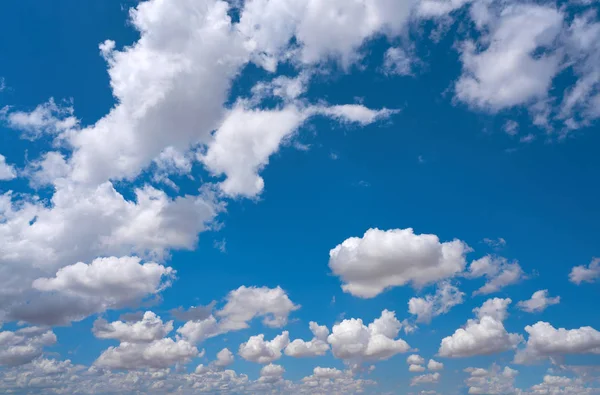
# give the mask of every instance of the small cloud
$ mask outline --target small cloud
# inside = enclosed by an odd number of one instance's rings
[[[332,160],[336,160],[339,159],[338,153],[337,155],[335,152],[331,152],[330,155],[329,155]]]
[[[496,239],[484,238],[483,241],[486,244],[490,247],[496,249],[500,249],[505,247],[506,245],[506,241],[504,238],[500,237]]]
[[[518,140],[522,143],[529,143],[535,140],[535,135],[531,134],[529,134],[523,137],[522,136],[520,140]]]
[[[418,158],[418,162],[422,164],[425,163],[425,160],[422,155],[419,155]]]
[[[218,249],[220,252],[225,253],[227,252],[226,247],[226,240],[224,239],[219,241],[217,240],[216,239],[213,243],[214,248]]]
[[[503,129],[505,133],[511,136],[514,136],[518,134],[518,128],[519,126],[517,122],[513,120],[508,120],[504,125]]]
[[[366,188],[371,186],[372,185],[368,182],[364,180],[360,180],[359,182],[354,185],[361,187],[365,187]]]
[[[306,151],[310,150],[311,145],[309,144],[305,144],[298,142],[294,142],[292,146],[298,150],[302,151]]]

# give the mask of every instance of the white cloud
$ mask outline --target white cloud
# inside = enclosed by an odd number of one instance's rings
[[[428,363],[427,368],[432,371],[435,371],[442,370],[444,366],[444,364],[440,362],[438,362],[432,359],[430,359]]]
[[[136,343],[122,342],[116,347],[110,347],[100,355],[94,364],[99,367],[113,369],[129,369],[134,370],[147,368],[158,369],[166,368],[177,363],[187,363],[199,354],[198,349],[191,344],[184,340],[179,340],[175,341],[170,338],[164,338],[147,343]]]
[[[17,175],[16,171],[13,165],[10,165],[6,163],[6,157],[0,154],[0,181],[5,181],[14,179]]]
[[[447,278],[452,277],[461,272],[465,266],[465,254],[470,251],[469,247],[463,242],[459,240],[441,243],[436,235],[428,234],[415,235],[412,228],[385,231],[374,229],[368,229],[362,238],[354,237],[348,239],[330,251],[329,266],[335,275],[339,276],[344,283],[342,287],[344,291],[363,298],[373,298],[388,288],[395,286],[401,286],[411,283],[415,288]]]
[[[226,348],[223,349],[217,353],[217,360],[213,363],[217,366],[220,367],[226,367],[230,365],[234,362],[234,357],[233,353]]]
[[[383,360],[387,359],[396,354],[406,352],[411,348],[403,339],[395,339],[402,325],[396,318],[394,313],[384,309],[380,318],[376,319],[366,327],[361,319],[346,319],[332,327],[332,332],[328,337],[328,342],[332,347],[333,355],[337,358],[350,361]]]
[[[314,336],[312,340],[306,341],[299,339],[294,340],[286,347],[285,352],[286,355],[294,357],[305,357],[322,356],[329,350],[329,346],[327,342],[327,338],[329,334],[329,329],[325,326],[320,326],[315,322],[310,321],[309,327]]]
[[[407,364],[421,365],[425,363],[425,359],[419,355],[417,354],[412,354],[406,359]]]
[[[74,111],[71,103],[67,103],[70,105],[58,105],[52,97],[47,102],[39,105],[31,112],[21,111],[9,111],[5,116],[5,120],[10,127],[24,132],[24,137],[32,139],[38,138],[43,134],[58,134],[78,128],[79,120],[73,115]]]
[[[325,115],[334,118],[340,122],[353,123],[357,123],[363,126],[368,125],[382,119],[385,119],[398,112],[397,110],[384,109],[378,110],[370,109],[362,105],[354,104],[344,104],[346,105],[341,105],[313,107],[309,108],[310,113]]]
[[[409,372],[421,372],[425,371],[425,367],[424,367],[420,365],[415,365],[411,364],[409,367]]]
[[[413,71],[413,67],[416,61],[413,54],[401,47],[392,47],[385,51],[383,69],[387,74],[400,75],[412,75]]]
[[[432,294],[427,295],[423,298],[418,298],[414,297],[410,299],[408,303],[409,309],[409,313],[417,316],[416,321],[422,323],[429,323],[433,317],[446,313],[454,306],[463,303],[463,299],[464,293],[448,282],[443,282],[437,285],[436,294],[430,295]]]
[[[554,297],[548,297],[548,290],[540,290],[535,292],[529,300],[522,301],[518,302],[517,307],[524,311],[531,313],[540,312],[546,309],[548,307],[560,303],[560,296]]]
[[[54,333],[47,328],[37,327],[28,327],[13,331],[0,331],[0,366],[15,366],[27,363],[42,355],[44,347],[54,345],[57,339]]]
[[[193,344],[198,344],[209,338],[211,338],[224,333],[219,326],[219,324],[214,316],[210,315],[208,318],[201,320],[192,320],[188,321],[181,327],[177,329],[177,333],[184,339]]]
[[[492,365],[492,367],[488,370],[480,368],[469,368],[465,369],[465,372],[470,373],[470,377],[465,380],[466,385],[469,387],[469,394],[476,395],[504,395],[517,393],[514,387],[515,378],[519,372],[506,366],[502,369],[496,365]]]
[[[70,169],[64,155],[59,152],[51,151],[44,154],[38,159],[28,164],[26,172],[30,180],[30,184],[35,187],[54,184],[58,179],[66,177],[69,173]]]
[[[247,342],[241,344],[238,351],[239,355],[246,360],[262,364],[268,364],[281,358],[283,349],[289,344],[289,333],[286,331],[269,341],[264,341],[264,334],[260,334],[255,336],[251,336]]]
[[[570,281],[578,285],[579,285],[583,282],[594,283],[600,276],[600,258],[594,258],[587,267],[583,265],[573,267],[570,273],[569,278]]]
[[[473,319],[468,320],[465,327],[457,329],[452,336],[445,337],[442,341],[438,353],[441,357],[449,357],[453,358],[466,357],[478,355],[488,355],[515,349],[517,345],[523,341],[522,335],[516,334],[512,334],[507,332],[501,320],[506,317],[505,307],[510,303],[510,299],[504,300],[495,299],[486,301],[482,307],[475,310],[479,317],[477,320]],[[493,315],[483,315],[489,313]]]
[[[342,377],[345,373],[335,368],[331,368],[315,367],[313,370],[313,375],[318,378],[320,378],[333,379]]]
[[[474,308],[473,311],[479,319],[483,318],[484,316],[488,316],[493,318],[498,321],[502,322],[507,318],[508,314],[507,310],[509,305],[513,301],[509,298],[492,298],[487,300],[483,303],[481,307]]]
[[[411,386],[421,385],[426,384],[433,384],[438,383],[441,376],[440,373],[436,372],[437,373],[427,374],[416,376],[411,379]]]
[[[169,334],[173,329],[173,321],[163,322],[160,317],[150,311],[146,311],[140,321],[130,322],[116,321],[110,323],[100,317],[95,321],[92,330],[95,336],[102,339],[116,339],[122,342],[137,343],[143,343],[150,342],[161,339]]]
[[[539,56],[532,55],[537,49],[550,47],[561,31],[563,22],[563,15],[555,8],[549,5],[521,4],[506,5],[497,16],[490,9],[480,14],[471,13],[482,33],[479,42],[467,41],[462,44],[462,54],[463,72],[456,84],[456,94],[458,98],[472,106],[492,111],[496,111],[518,105],[526,105],[546,98],[554,76],[558,73],[561,60],[560,54],[552,51]],[[479,5],[485,8],[485,2]]]
[[[527,363],[548,358],[559,358],[565,355],[572,354],[600,353],[600,332],[589,326],[569,330],[564,328],[555,328],[549,323],[540,321],[531,326],[526,326],[525,330],[529,335],[526,343],[526,347],[518,351],[515,356],[515,363]]]
[[[260,376],[259,381],[265,382],[269,382],[278,381],[284,375],[285,369],[280,365],[275,365],[271,363],[262,367],[260,371]]]
[[[469,265],[469,269],[465,277],[474,278],[485,277],[487,281],[481,288],[474,292],[474,295],[481,294],[488,294],[497,292],[506,286],[514,284],[525,278],[525,274],[517,261],[509,263],[507,258],[495,256],[487,255],[474,261]]]

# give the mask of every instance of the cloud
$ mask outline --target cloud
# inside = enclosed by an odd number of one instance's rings
[[[435,371],[442,370],[444,366],[444,364],[440,362],[438,362],[432,359],[430,359],[428,363],[427,368],[432,371]]]
[[[409,356],[406,361],[408,364],[415,365],[422,365],[425,363],[425,359],[419,355],[415,354],[413,354]]]
[[[92,331],[97,338],[106,339],[116,339],[121,342],[136,343],[146,343],[161,339],[169,334],[173,329],[173,321],[164,322],[155,313],[148,311],[144,313],[142,320],[135,322],[127,322],[117,321],[110,323],[100,317],[95,321],[93,326]]]
[[[16,178],[17,174],[15,169],[14,166],[8,164],[7,165],[5,156],[4,156],[0,154],[0,181],[7,181]]]
[[[414,65],[416,62],[415,56],[402,47],[392,47],[387,49],[384,55],[384,60],[383,69],[387,74],[398,75],[412,75]]]
[[[530,104],[547,96],[553,79],[560,69],[561,55],[550,50],[539,56],[534,57],[533,52],[541,48],[550,49],[554,41],[561,31],[563,22],[563,14],[550,5],[520,4],[512,4],[504,7],[497,16],[491,9],[481,13],[471,13],[476,24],[482,33],[478,42],[466,41],[462,43],[461,56],[464,71],[455,86],[457,98],[471,106],[494,112],[509,107]],[[479,7],[485,7],[484,3]]]
[[[492,298],[485,301],[481,307],[474,308],[473,311],[479,319],[483,318],[484,316],[488,316],[493,318],[498,321],[502,322],[507,318],[508,314],[507,310],[509,305],[513,301],[509,298]]]
[[[318,378],[333,379],[342,377],[345,373],[335,368],[329,368],[315,367],[313,370],[313,375]]]
[[[502,369],[498,366],[494,364],[490,369],[476,368],[466,368],[465,372],[470,373],[470,377],[465,380],[465,384],[469,387],[469,394],[478,395],[497,395],[512,394],[516,393],[514,386],[515,378],[519,372],[507,366]]]
[[[74,115],[74,110],[71,102],[66,105],[58,105],[52,97],[47,102],[39,105],[31,112],[21,111],[8,111],[4,117],[8,127],[24,132],[24,137],[30,139],[35,139],[40,137],[44,134],[48,134],[55,135],[77,129],[79,125],[79,121]]]
[[[525,330],[529,335],[524,349],[519,350],[515,356],[515,363],[528,363],[549,358],[559,358],[571,354],[596,354],[600,353],[600,332],[588,326],[577,329],[554,328],[550,323],[540,321],[533,325],[526,326]]]
[[[436,372],[436,373],[420,375],[412,378],[411,381],[411,386],[421,385],[426,384],[433,384],[438,383],[441,376],[440,373]]]
[[[402,325],[396,318],[394,312],[384,310],[380,316],[366,327],[361,319],[346,319],[339,323],[333,326],[332,332],[327,339],[332,348],[333,355],[337,358],[350,361],[385,360],[396,354],[407,352],[411,347],[402,339],[395,339]]]
[[[264,334],[253,336],[251,336],[247,342],[241,344],[238,351],[239,355],[246,360],[262,364],[268,364],[281,358],[283,349],[289,344],[289,333],[286,330],[269,342],[264,340]]]
[[[208,305],[204,306],[195,306],[185,309],[183,307],[179,307],[175,309],[172,309],[168,312],[176,319],[182,321],[196,320],[201,321],[207,319],[211,314],[216,302],[212,302]]]
[[[416,321],[420,323],[429,323],[433,317],[446,313],[454,306],[463,303],[463,299],[464,293],[448,282],[443,282],[438,285],[435,295],[428,294],[423,298],[418,298],[414,297],[410,299],[408,303],[409,309],[409,313],[417,316]]]
[[[420,365],[412,365],[412,363],[409,367],[409,372],[421,372],[425,371],[425,367],[424,367]]]
[[[583,282],[594,283],[600,276],[600,258],[594,258],[587,267],[583,265],[573,267],[570,273],[569,278],[570,281],[578,285],[579,285]]]
[[[343,282],[342,290],[353,295],[364,298],[372,298],[383,292],[386,288],[411,284],[417,288],[443,279],[452,277],[461,272],[465,266],[465,254],[471,250],[465,243],[459,240],[441,243],[436,235],[427,234],[415,235],[412,228],[383,231],[378,229],[368,229],[362,238],[354,237],[348,239],[330,251],[329,266],[335,275],[339,276]]]
[[[514,349],[523,341],[522,335],[508,333],[501,321],[506,318],[506,308],[511,301],[508,299],[501,299],[495,298],[487,301],[479,308],[473,309],[479,319],[472,319],[468,320],[465,327],[457,329],[452,336],[445,337],[442,341],[438,353],[440,356],[453,358],[468,357],[478,355],[489,355]]]
[[[230,365],[234,362],[234,357],[233,353],[226,348],[223,349],[217,353],[217,360],[214,362],[215,366],[222,367],[226,367]]]
[[[487,255],[472,262],[469,266],[468,273],[466,273],[466,278],[474,278],[485,277],[487,281],[484,286],[474,292],[474,295],[481,294],[488,294],[497,292],[506,286],[514,284],[526,278],[521,266],[516,262],[509,263],[507,258],[495,256]]]
[[[271,363],[261,368],[259,381],[266,382],[274,382],[280,380],[284,374],[285,370],[281,365],[275,365]]]
[[[27,363],[42,355],[44,347],[51,346],[55,344],[57,340],[56,336],[53,331],[47,328],[39,327],[27,327],[14,331],[0,331],[0,366],[15,366]]]
[[[524,311],[531,313],[544,311],[548,307],[560,303],[560,296],[554,297],[548,297],[548,290],[540,290],[535,292],[529,300],[522,301],[518,302],[517,307]]]
[[[219,324],[214,316],[210,315],[209,317],[203,320],[196,320],[188,321],[181,327],[177,329],[177,333],[184,339],[193,344],[198,344],[209,338],[217,336],[225,332],[219,327]]]
[[[286,355],[294,357],[307,357],[322,356],[329,350],[329,346],[327,342],[327,338],[329,334],[329,329],[325,326],[319,326],[316,322],[310,321],[309,327],[314,336],[312,340],[306,341],[299,339],[294,340],[286,347],[285,352]]]

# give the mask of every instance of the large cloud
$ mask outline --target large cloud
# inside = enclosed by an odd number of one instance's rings
[[[362,238],[354,237],[348,239],[330,251],[329,266],[335,275],[339,276],[344,283],[342,287],[344,291],[363,298],[373,298],[388,288],[409,284],[418,287],[454,276],[462,271],[466,265],[465,256],[470,250],[466,244],[459,240],[441,243],[436,235],[428,234],[416,235],[412,228],[383,231],[378,229],[368,229]]]

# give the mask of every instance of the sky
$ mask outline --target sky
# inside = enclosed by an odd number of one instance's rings
[[[599,235],[600,20],[598,0],[541,1],[483,0],[57,0],[50,2],[23,0],[4,3],[0,18],[0,274],[0,392],[22,394],[245,394],[560,395],[600,394]]]

